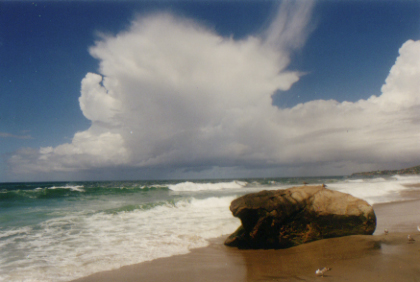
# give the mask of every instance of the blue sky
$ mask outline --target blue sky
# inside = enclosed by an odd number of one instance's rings
[[[281,13],[282,3],[277,1],[196,1],[4,1],[0,5],[0,181],[65,180],[207,177],[241,177],[344,174],[359,170],[391,168],[418,164],[420,153],[401,151],[401,147],[410,148],[419,142],[418,135],[407,133],[419,127],[418,116],[394,116],[393,128],[382,127],[387,120],[369,116],[362,119],[378,119],[377,127],[363,124],[347,126],[359,130],[354,136],[370,136],[364,145],[336,135],[346,129],[335,124],[325,125],[315,132],[313,124],[297,128],[298,119],[310,112],[324,111],[310,101],[334,99],[341,111],[345,101],[353,103],[384,94],[381,89],[400,55],[399,50],[408,40],[420,40],[420,1],[315,1],[311,6],[304,2],[291,2],[283,7],[286,23],[298,23],[276,37],[266,33]],[[134,32],[133,23],[155,30],[162,24],[168,24],[167,31],[181,36],[173,44],[183,43],[194,50],[201,48],[203,58],[219,52],[217,43],[213,49],[194,39],[203,36],[203,40],[224,39],[226,49],[244,46],[261,49],[250,54],[249,63],[266,54],[261,48],[270,48],[269,56],[273,56],[280,61],[266,69],[278,67],[277,73],[294,73],[297,78],[283,79],[277,87],[268,81],[276,72],[264,74],[267,78],[258,82],[262,89],[248,94],[254,97],[266,88],[262,101],[270,100],[275,107],[265,104],[256,110],[249,107],[260,100],[249,99],[249,104],[241,101],[239,76],[229,82],[231,72],[227,72],[226,80],[194,65],[187,66],[204,76],[196,82],[204,94],[189,92],[187,85],[180,88],[181,96],[166,96],[174,86],[152,88],[148,81],[134,86],[135,74],[113,72],[109,66],[116,59],[112,55],[132,52],[143,63],[148,53],[135,53],[130,46],[112,47],[116,38],[125,33],[125,40],[138,40],[132,47],[147,51],[145,38],[159,44],[167,39],[149,36],[146,29]],[[208,103],[212,91],[227,92],[221,99],[232,94],[222,107],[209,105],[208,109],[223,109],[223,113],[233,113],[235,108],[256,113],[254,119],[261,123],[273,122],[276,129],[250,126],[245,113],[221,118],[203,112],[197,105]],[[291,132],[296,139],[332,130],[331,140],[301,145],[310,151],[325,152],[313,156],[290,144],[295,144],[285,132]],[[94,76],[87,77],[87,73],[95,73],[124,85],[119,88],[105,87],[110,99],[103,95],[93,97],[90,81],[96,81]],[[87,133],[80,140],[110,143],[114,146],[89,156],[87,145],[74,136],[77,132]],[[137,114],[150,96],[161,97],[145,108],[165,112],[166,119]],[[152,61],[191,60],[186,53],[164,58],[172,51],[161,48]],[[402,139],[390,138],[393,148],[382,144],[384,134],[402,136],[399,120],[412,122]],[[229,88],[215,88],[202,82],[204,78],[219,79],[215,84],[229,84]],[[178,73],[161,73],[188,81],[192,78],[175,68]],[[112,151],[124,155],[126,159],[116,160],[118,154],[95,160],[95,156],[104,155]],[[79,102],[83,78],[87,85],[84,102]],[[250,64],[242,66],[255,72],[250,78],[258,76],[257,66]],[[218,66],[225,71],[235,67],[222,61]],[[267,141],[271,137],[280,139],[278,143],[286,151]],[[370,148],[376,141],[388,154]],[[299,40],[299,46],[290,47],[288,40]],[[262,42],[257,48],[250,38],[256,38]],[[134,87],[141,89],[143,94],[130,93]],[[413,97],[412,107],[417,107],[418,97]],[[203,130],[210,130],[214,136],[203,135]],[[262,116],[261,112],[269,112],[274,116]],[[299,14],[297,10],[304,12],[305,22]],[[71,144],[65,148],[54,150],[64,144]],[[130,123],[133,130],[123,131]],[[275,37],[274,44],[268,41],[270,36]],[[113,113],[104,117],[107,108]],[[191,125],[187,118],[198,121]],[[242,60],[247,60],[248,53],[244,53]],[[260,151],[259,146],[266,147],[267,151]],[[365,152],[373,152],[369,159]],[[100,62],[109,67],[100,68]],[[269,130],[277,133],[270,137]],[[137,144],[150,144],[140,148]],[[268,64],[263,57],[261,64]],[[325,116],[325,120],[337,118]],[[343,163],[343,158],[352,159]]]

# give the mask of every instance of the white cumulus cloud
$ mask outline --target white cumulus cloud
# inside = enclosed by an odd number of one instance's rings
[[[76,133],[71,143],[34,150],[25,149],[18,152],[8,160],[15,173],[69,171],[116,167],[192,169],[209,169],[223,167],[239,170],[273,168],[281,166],[296,167],[315,167],[313,173],[347,172],[355,167],[360,168],[379,163],[411,163],[420,158],[419,110],[420,98],[420,42],[408,41],[401,47],[400,53],[382,89],[382,95],[355,102],[344,102],[317,100],[282,110],[272,105],[271,95],[278,90],[288,90],[299,78],[299,73],[287,70],[290,51],[301,46],[306,35],[312,4],[305,2],[285,3],[280,9],[279,16],[289,10],[287,22],[278,16],[263,36],[252,36],[239,40],[222,37],[211,30],[193,21],[164,13],[141,17],[134,21],[129,29],[114,36],[105,36],[90,49],[91,55],[100,61],[99,74],[88,73],[82,81],[80,106],[84,116],[92,121],[92,126],[86,131]]]
[[[85,117],[94,122],[113,123],[115,113],[121,110],[121,102],[114,98],[111,92],[115,86],[111,85],[108,85],[108,79],[102,79],[102,76],[92,73],[88,73],[82,81],[81,97],[79,99],[80,107]]]

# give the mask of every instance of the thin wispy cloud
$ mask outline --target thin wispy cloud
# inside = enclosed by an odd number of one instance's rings
[[[30,135],[17,135],[5,132],[0,132],[0,138],[8,138],[25,139],[32,139],[34,138]]]
[[[271,26],[263,33],[238,40],[223,37],[190,19],[180,18],[165,12],[137,18],[129,29],[114,36],[104,36],[90,48],[90,54],[100,61],[99,73],[87,73],[81,84],[80,109],[93,124],[88,130],[76,133],[71,142],[54,147],[44,147],[37,150],[26,149],[19,151],[8,160],[14,173],[49,172],[57,171],[66,172],[114,168],[160,169],[182,171],[198,170],[204,172],[225,168],[237,171],[253,168],[262,170],[283,167],[303,168],[312,167],[330,173],[351,171],[356,166],[360,169],[376,163],[404,163],[416,161],[420,156],[418,125],[420,60],[420,42],[408,41],[400,48],[400,53],[382,89],[382,95],[355,102],[343,102],[318,100],[283,109],[273,106],[271,96],[278,90],[286,91],[299,80],[299,72],[287,70],[291,51],[302,46],[309,32],[308,25],[311,19],[312,3],[304,1],[283,3]]]
[[[263,34],[265,42],[280,51],[292,51],[302,47],[311,31],[316,27],[310,24],[311,23],[312,13],[315,2],[303,0],[293,1],[286,0],[281,2],[278,13],[267,30]]]

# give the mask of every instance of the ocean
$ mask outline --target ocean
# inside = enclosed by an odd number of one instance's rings
[[[301,185],[304,181],[310,184],[326,184],[329,189],[345,192],[366,200],[371,204],[409,200],[401,192],[416,188],[408,188],[405,184],[420,183],[420,176],[393,176],[389,177],[363,178],[334,177],[250,179],[228,180],[152,181],[57,182],[33,183],[0,183],[0,281],[17,282],[48,282],[67,281],[101,271],[114,269],[123,266],[175,255],[188,253],[192,249],[207,246],[210,239],[233,233],[240,224],[239,219],[233,217],[229,209],[230,202],[241,195],[262,190],[283,189]]]

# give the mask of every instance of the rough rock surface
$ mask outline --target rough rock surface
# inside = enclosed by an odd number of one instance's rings
[[[321,239],[351,235],[371,235],[376,229],[376,217],[372,207],[365,201],[344,193],[330,190],[321,186],[303,186],[290,188],[285,190],[263,191],[246,195],[232,201],[230,208],[234,216],[240,218],[242,225],[225,241],[225,245],[243,248],[285,248]]]

